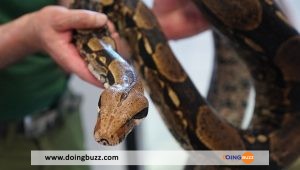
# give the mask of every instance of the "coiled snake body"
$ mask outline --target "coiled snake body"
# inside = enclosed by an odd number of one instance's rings
[[[300,63],[298,48],[300,44],[300,38],[298,34],[289,24],[282,13],[276,6],[273,1],[267,0],[194,0],[195,3],[207,17],[217,30],[227,36],[235,43],[238,54],[245,62],[252,76],[252,80],[257,93],[256,98],[255,114],[251,128],[243,130],[234,127],[214,111],[200,94],[172,52],[151,11],[140,0],[120,0],[84,1],[76,0],[73,5],[74,8],[83,8],[106,13],[115,26],[120,35],[126,39],[131,48],[135,67],[139,70],[143,79],[147,82],[147,88],[152,99],[159,109],[162,117],[173,135],[185,149],[239,150],[252,149],[271,149],[271,161],[279,167],[286,166],[299,157],[300,149],[298,145],[300,138],[295,134],[299,134],[300,86],[300,75],[297,68]],[[120,104],[120,101],[142,95],[142,89],[139,82],[137,90],[134,88],[137,78],[131,78],[134,73],[130,69],[117,61],[121,58],[104,59],[102,53],[103,47],[99,48],[99,44],[105,44],[102,36],[91,37],[90,34],[98,35],[96,30],[89,30],[75,35],[77,46],[94,72],[99,72],[105,64],[105,76],[96,75],[112,86],[116,82],[118,88],[131,87],[127,91],[137,91],[133,94],[120,92],[120,95],[114,89],[103,93],[99,103],[100,111],[95,131],[95,138],[104,144],[117,144],[131,129],[137,119],[145,117],[145,111],[148,106],[143,97]],[[103,99],[107,95],[112,95],[117,97]],[[130,75],[128,81],[123,75]],[[92,63],[100,63],[101,67],[97,65]],[[92,44],[97,44],[95,48]],[[124,112],[129,110],[129,114]],[[284,144],[289,141],[289,145]]]

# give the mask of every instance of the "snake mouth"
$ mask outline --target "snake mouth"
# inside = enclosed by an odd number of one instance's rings
[[[131,118],[128,120],[127,120],[125,124],[124,124],[113,133],[113,135],[108,135],[107,133],[103,134],[102,135],[100,130],[95,133],[96,139],[97,142],[103,145],[109,146],[113,146],[118,144],[122,142],[128,134],[132,131],[135,126],[139,125],[142,120],[143,119],[147,116],[148,112],[148,107],[147,107],[143,109]]]
[[[125,138],[133,129],[138,123],[139,125],[139,120],[131,119],[128,121],[116,131],[114,135],[108,136],[110,135],[105,135],[102,137],[98,138],[97,142],[103,145],[109,146],[113,146],[118,144],[122,142]]]
[[[143,109],[142,110],[132,117],[132,119],[136,119],[137,120],[142,119],[146,117],[148,113],[148,107],[147,107]]]
[[[142,120],[143,119],[147,116],[148,112],[148,107],[147,107],[143,109],[135,115],[124,124],[117,132],[117,133],[119,137],[119,143],[123,141],[128,134],[132,131],[134,127],[140,124]]]
[[[100,143],[104,145],[109,145],[109,141],[108,140],[103,138],[104,139],[100,139],[99,142]]]

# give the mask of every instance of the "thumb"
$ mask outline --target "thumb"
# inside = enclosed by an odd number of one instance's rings
[[[79,29],[98,28],[104,26],[107,22],[108,21],[107,16],[101,13],[96,12],[92,11],[84,10],[72,9],[74,10],[67,9],[61,17],[55,24],[54,27],[59,31],[63,31],[73,29]]]

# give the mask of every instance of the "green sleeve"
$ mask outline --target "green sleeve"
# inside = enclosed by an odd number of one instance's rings
[[[68,75],[54,63],[50,57],[42,53],[38,53],[26,57],[21,61],[6,68],[0,70],[0,121],[3,121],[19,119],[26,115],[36,113],[48,108],[51,107],[64,91],[67,85]],[[32,0],[28,1],[12,0],[0,0],[0,24],[3,24],[12,20],[26,13],[38,10],[47,5],[55,4],[56,0]],[[19,31],[23,31],[21,27]]]

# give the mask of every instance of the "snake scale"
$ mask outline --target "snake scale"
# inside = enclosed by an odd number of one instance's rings
[[[88,64],[88,68],[94,76],[104,84],[105,89],[101,95],[99,101],[98,113],[101,118],[97,120],[95,131],[95,137],[96,141],[101,143],[104,145],[114,145],[120,143],[133,128],[135,126],[139,124],[143,118],[147,116],[148,110],[148,102],[144,95],[143,96],[144,91],[141,80],[136,75],[134,71],[127,62],[123,60],[121,56],[115,52],[115,47],[114,40],[111,38],[107,27],[100,30],[76,30],[74,37],[76,45],[80,53]]]
[[[139,72],[142,78],[146,82],[146,86],[151,98],[158,108],[164,121],[173,135],[184,149],[205,150],[205,149],[220,150],[270,149],[270,156],[271,162],[277,169],[288,166],[299,157],[300,149],[298,145],[300,139],[297,135],[300,131],[299,125],[300,95],[300,77],[298,66],[300,62],[299,55],[300,38],[297,32],[289,23],[284,15],[272,0],[193,0],[196,5],[212,24],[217,33],[221,33],[227,37],[233,42],[236,52],[246,64],[251,75],[251,79],[256,92],[255,115],[250,128],[243,130],[235,127],[226,121],[224,117],[217,113],[201,95],[172,52],[152,12],[139,0],[94,0],[87,1],[75,0],[73,7],[87,9],[105,13],[114,24],[120,35],[126,39],[131,49],[134,66]],[[107,29],[101,31],[95,30],[77,30],[74,36],[77,47],[88,64],[90,69],[98,79],[105,83],[107,88],[100,97],[99,104],[99,114],[95,131],[95,137],[98,142],[108,145],[113,145],[119,143],[141,119],[145,117],[147,113],[148,104],[143,95],[141,83],[131,67],[114,52],[111,44],[112,40],[108,37]]]
[[[214,31],[213,34],[215,50],[215,59],[214,63],[213,68],[212,78],[210,83],[210,87],[208,91],[207,100],[214,109],[229,122],[236,127],[246,128],[249,123],[244,121],[248,105],[248,100],[251,96],[250,92],[253,85],[251,78],[250,72],[245,64],[242,60],[241,57],[232,46],[229,40],[223,36]]]

